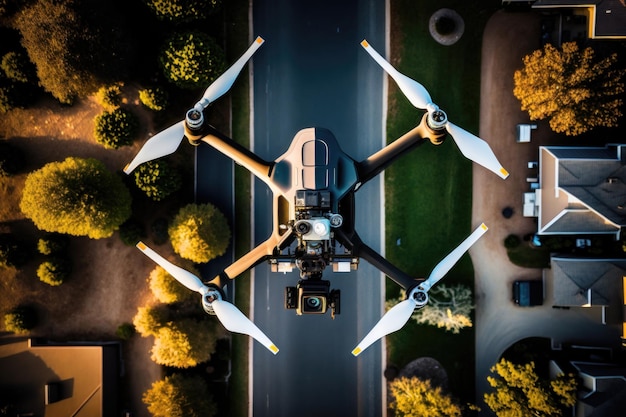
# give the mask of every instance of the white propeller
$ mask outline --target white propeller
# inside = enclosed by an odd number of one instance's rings
[[[125,174],[130,174],[137,166],[148,161],[169,155],[175,151],[183,140],[185,132],[184,125],[185,121],[181,121],[154,136],[146,142],[140,151],[131,162],[124,169]],[[194,107],[197,111],[202,111],[211,103],[215,101],[226,93],[231,88],[239,74],[247,62],[257,50],[265,42],[261,37],[257,37],[253,43],[239,59],[207,88],[202,98],[198,101]]]
[[[452,137],[462,153],[467,158],[479,164],[495,173],[503,179],[507,178],[509,174],[502,166],[488,144],[482,139],[447,121],[446,116],[443,125]],[[420,83],[404,75],[398,71],[387,61],[365,40],[360,43],[368,53],[394,80],[400,89],[414,107],[421,109],[426,109],[431,116],[434,112],[444,113],[440,111],[437,105],[433,103],[429,93]]]
[[[407,323],[416,307],[422,307],[427,304],[429,289],[442,279],[460,259],[464,254],[488,229],[483,222],[479,227],[448,255],[436,265],[427,279],[412,290],[407,299],[392,307],[377,323],[352,352],[353,356],[358,356],[362,351],[381,338],[400,329]]]
[[[232,332],[245,334],[250,336],[255,339],[273,353],[277,354],[279,350],[273,342],[251,321],[234,305],[222,299],[219,291],[211,288],[206,285],[195,275],[173,264],[148,247],[143,242],[139,242],[137,246],[143,253],[164,269],[178,281],[190,290],[195,291],[201,294],[203,298],[203,304],[213,310],[215,314],[225,328]]]

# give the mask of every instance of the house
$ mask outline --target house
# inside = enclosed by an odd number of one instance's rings
[[[538,235],[612,235],[616,240],[620,238],[620,229],[626,225],[626,149],[626,145],[609,145],[605,147],[571,147],[543,146],[539,148],[539,187],[534,191],[535,195],[534,199],[525,199],[535,205],[534,209],[527,210],[538,217]]]
[[[551,361],[550,366],[551,378],[560,373],[568,373],[570,369],[577,375],[579,383],[578,388],[578,398],[573,415],[577,417],[596,417],[621,416],[626,405],[626,368],[617,364],[600,362],[572,361],[567,364],[568,372],[564,371],[555,361]]]
[[[117,343],[96,345],[66,344],[61,345],[39,344],[33,339],[13,338],[1,338],[0,343],[0,389],[2,396],[0,405],[11,405],[22,415],[54,417],[65,417],[70,416],[83,417],[118,416],[117,391],[117,384],[119,372],[119,347]]]
[[[587,37],[591,39],[626,39],[626,0],[620,0],[503,0],[503,5],[527,4],[536,10],[550,12],[558,12],[555,29],[558,33],[558,42],[573,40],[582,37]]]

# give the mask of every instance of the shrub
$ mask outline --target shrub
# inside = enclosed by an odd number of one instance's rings
[[[18,148],[11,144],[5,141],[0,141],[0,177],[11,176],[20,172],[23,168],[25,164],[25,160],[23,152]]]
[[[122,84],[114,84],[101,87],[96,94],[96,98],[99,104],[103,106],[106,110],[114,110],[122,104],[122,89],[121,91]]]
[[[10,233],[0,234],[0,267],[14,267],[18,268],[24,265],[27,261],[30,255],[28,248],[24,243],[18,240]]]
[[[157,335],[160,329],[166,324],[167,318],[167,312],[161,305],[156,307],[139,307],[137,312],[133,319],[133,324],[137,332],[143,337],[153,336]]]
[[[36,312],[32,307],[26,306],[19,306],[4,315],[5,324],[5,329],[10,332],[19,333],[27,333],[36,326],[38,321]]]
[[[157,160],[155,161],[150,161],[139,166],[134,173],[135,183],[139,189],[143,191],[150,198],[155,201],[159,201],[180,189],[182,185],[182,178],[178,171],[164,160]]]
[[[175,252],[182,257],[197,263],[204,263],[225,253],[230,239],[230,230],[225,216],[214,206],[210,204],[190,204],[180,209],[168,230],[170,240]]]
[[[513,249],[519,246],[521,242],[521,240],[517,235],[511,234],[505,238],[504,243],[505,248],[509,249]]]
[[[153,294],[160,302],[168,304],[189,300],[190,298],[196,294],[181,284],[164,269],[157,265],[150,274],[149,281],[150,288]],[[197,271],[192,268],[184,268],[187,270],[198,275]]]
[[[205,381],[199,376],[184,376],[180,374],[173,374],[153,383],[150,389],[143,394],[142,400],[153,417],[214,417],[217,413],[217,406],[213,400],[209,387]]]
[[[140,240],[146,236],[143,224],[136,219],[131,218],[122,224],[119,229],[120,237],[121,241],[126,245],[131,246],[135,246]]]
[[[168,104],[168,95],[166,91],[159,87],[153,88],[146,88],[139,91],[139,98],[141,103],[149,109],[156,111],[161,111],[165,109]]]
[[[96,239],[111,236],[131,214],[131,196],[120,177],[108,171],[102,162],[92,158],[86,159],[69,157],[65,161],[50,163],[28,175],[24,186],[20,208],[25,215],[32,220],[40,230],[90,237]]]
[[[1,61],[0,66],[7,78],[13,81],[23,83],[27,83],[34,79],[35,79],[33,64],[28,59],[28,57],[24,53],[12,51],[4,55]]]
[[[123,146],[127,146],[131,145],[138,133],[139,124],[137,116],[126,109],[118,108],[110,112],[106,111],[95,117],[95,129],[94,134],[97,142],[110,149],[117,149]]]
[[[195,31],[196,32],[177,33],[167,41],[161,53],[160,61],[165,77],[180,88],[187,89],[195,89],[201,87],[206,87],[223,72],[225,65],[224,52],[214,39],[204,33]]]
[[[214,322],[206,319],[198,320],[188,318],[184,318],[179,320],[167,323],[167,325],[160,328],[155,338],[154,344],[151,350],[151,359],[161,365],[179,368],[187,368],[194,367],[201,363],[208,361],[215,351],[217,338]]]
[[[65,282],[70,275],[72,270],[72,266],[71,261],[67,258],[58,256],[54,256],[43,262],[39,266],[37,270],[37,275],[41,281],[52,286],[58,286]]]
[[[45,255],[50,255],[63,253],[67,249],[69,245],[69,240],[68,236],[63,234],[57,233],[48,233],[43,237],[38,240],[37,248],[40,254]]]
[[[125,340],[129,340],[136,332],[134,325],[131,323],[121,323],[116,330],[116,334],[120,339]]]

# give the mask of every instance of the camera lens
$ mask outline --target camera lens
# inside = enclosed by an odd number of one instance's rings
[[[306,301],[308,306],[315,309],[319,307],[321,303],[318,297],[308,297]]]

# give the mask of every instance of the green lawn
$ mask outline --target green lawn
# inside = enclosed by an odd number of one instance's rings
[[[472,164],[461,155],[451,138],[438,147],[426,143],[402,158],[386,170],[385,174],[387,258],[404,270],[418,277],[426,277],[437,263],[471,233]],[[433,101],[446,111],[451,121],[473,133],[478,134],[480,91],[480,69],[482,34],[487,19],[501,5],[498,0],[476,2],[456,1],[437,1],[391,0],[391,23],[392,62],[399,71],[423,84],[430,93]],[[389,364],[402,367],[412,360],[424,356],[431,356],[440,361],[449,373],[451,392],[465,401],[474,401],[475,394],[474,371],[474,332],[471,328],[457,335],[429,326],[419,326],[411,322],[401,330],[390,336],[387,343]],[[388,141],[393,141],[418,124],[423,112],[413,108],[391,80],[389,86]],[[433,12],[444,7],[455,9],[465,21],[465,33],[457,43],[451,46],[442,46],[434,41],[428,31],[428,21]],[[446,283],[463,283],[473,288],[473,270],[469,256],[465,256],[445,279]],[[388,298],[397,297],[398,288],[389,281],[387,287]]]

